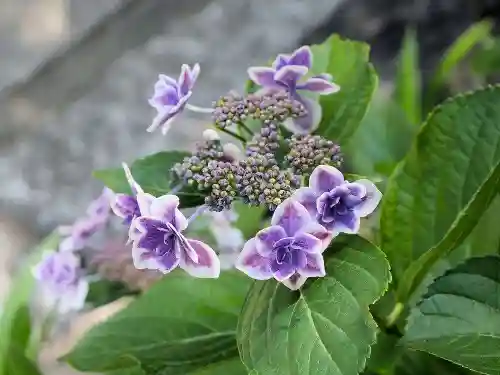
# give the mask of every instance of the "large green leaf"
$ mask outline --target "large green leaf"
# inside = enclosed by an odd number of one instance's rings
[[[451,99],[435,109],[421,129],[409,153],[389,179],[383,202],[381,216],[381,246],[390,259],[394,274],[398,283],[398,300],[405,302],[435,263],[461,244],[474,227],[495,196],[500,184],[500,137],[500,87],[489,87],[478,91]]]
[[[133,357],[138,361],[145,372],[165,375],[184,374],[201,369],[215,362],[233,359],[237,356],[235,333],[238,315],[249,285],[249,279],[242,274],[230,272],[223,273],[218,279],[198,279],[176,272],[169,275],[132,303],[124,310],[90,331],[65,358],[72,366],[81,371],[99,372],[105,370],[111,370],[110,366],[123,356]]]
[[[414,349],[425,351],[484,374],[500,375],[500,256],[488,256],[480,258],[473,258],[450,271],[431,285],[427,294],[421,302],[412,312],[409,319],[406,333],[403,339],[406,345]]]
[[[238,329],[238,340],[241,357],[246,366],[257,374],[274,375],[310,375],[323,374],[334,375],[339,374],[346,375],[357,374],[362,371],[370,354],[370,347],[375,341],[377,327],[367,307],[377,300],[387,288],[390,280],[389,265],[384,255],[377,247],[358,236],[339,236],[325,252],[326,258],[327,277],[314,280],[299,292],[293,293],[273,280],[262,282],[255,282],[248,295],[240,319]]]
[[[320,101],[322,108],[322,120],[318,129],[317,133],[327,138],[341,142],[346,142],[357,129],[367,110],[373,94],[378,86],[378,77],[372,65],[369,61],[369,46],[365,43],[343,39],[337,35],[334,35],[320,45],[312,45],[312,49],[314,57],[312,70],[312,74],[330,73],[334,82],[340,86],[340,91],[334,94],[321,96]]]
[[[144,191],[155,196],[161,196],[169,193],[176,187],[174,182],[171,178],[171,169],[176,163],[181,162],[183,158],[190,155],[188,152],[178,151],[163,151],[134,161],[131,167],[131,171],[135,180],[140,184]],[[114,192],[119,193],[131,194],[131,191],[122,168],[115,168],[113,169],[107,169],[97,170],[93,172],[93,176],[101,181]],[[204,200],[202,195],[194,188],[185,185],[181,190],[176,192],[180,199],[182,208],[194,207],[203,204]]]
[[[446,82],[456,66],[467,57],[473,48],[489,36],[493,25],[491,21],[482,21],[472,25],[462,33],[446,51],[443,56],[429,85],[428,91],[425,95],[428,109],[432,106],[442,90]]]
[[[419,48],[415,30],[410,28],[406,32],[398,61],[395,96],[396,101],[404,112],[411,123],[415,125],[420,125],[422,113],[421,94],[421,76],[419,66]]]
[[[166,194],[172,190],[170,169],[177,163],[182,161],[184,157],[189,156],[189,152],[175,151],[164,151],[134,161],[131,166],[131,171],[135,180],[140,184],[144,191],[153,195],[158,196]],[[130,188],[122,168],[96,170],[93,173],[94,177],[102,181],[108,187],[116,193],[122,193],[131,194]]]

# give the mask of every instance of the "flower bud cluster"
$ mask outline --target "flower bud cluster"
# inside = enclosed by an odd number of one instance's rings
[[[265,155],[269,158],[275,159],[273,154],[279,149],[279,130],[278,126],[274,123],[270,123],[261,127],[260,133],[255,135],[252,139],[247,145],[246,154],[249,156],[254,156],[257,154]]]
[[[299,187],[299,181],[287,171],[281,170],[274,160],[270,160],[264,155],[256,154],[241,161],[236,169],[235,176],[236,186],[239,194],[247,204],[256,205],[265,205],[273,212],[279,204],[292,195],[293,191]]]
[[[339,145],[332,141],[325,139],[320,136],[304,135],[293,135],[288,142],[290,150],[286,156],[286,160],[289,164],[294,174],[303,175],[310,175],[315,168],[320,165],[328,165],[340,168],[343,163],[343,157]]]
[[[298,118],[306,115],[306,110],[301,102],[292,99],[285,90],[263,95],[251,94],[245,97],[232,93],[222,97],[217,101],[213,103],[214,110],[213,113],[213,119],[216,126],[223,129],[232,125],[243,122],[248,118],[262,121],[264,125],[273,122],[282,122],[288,118]]]

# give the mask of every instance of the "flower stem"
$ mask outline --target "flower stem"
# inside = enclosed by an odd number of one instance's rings
[[[208,208],[206,205],[201,205],[203,206],[198,207],[194,213],[188,218],[188,223],[190,223],[200,215]]]
[[[213,112],[213,109],[211,108],[200,107],[198,106],[192,105],[188,103],[187,103],[185,107],[187,109],[194,112],[200,113],[204,113],[209,114]]]
[[[239,122],[238,125],[243,129],[250,135],[253,135],[254,134],[252,130],[242,122]]]
[[[216,128],[219,130],[239,140],[245,145],[246,143],[246,139],[232,131],[224,128]]]
[[[394,325],[397,321],[404,309],[404,304],[400,302],[397,302],[394,307],[390,314],[387,316],[386,321],[387,327],[390,327]]]

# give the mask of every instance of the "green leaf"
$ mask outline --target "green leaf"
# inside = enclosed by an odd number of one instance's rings
[[[321,44],[311,46],[314,58],[312,70],[312,74],[330,73],[334,82],[340,86],[340,91],[334,94],[320,96],[320,102],[322,109],[322,120],[317,131],[318,134],[341,143],[346,142],[357,129],[367,110],[373,94],[378,86],[378,78],[373,66],[369,61],[369,46],[365,43],[342,39],[338,35],[334,35]]]
[[[436,108],[421,129],[410,151],[389,179],[382,206],[381,217],[381,246],[388,256],[396,279],[400,284],[398,288],[398,300],[404,303],[438,260],[443,258],[465,240],[491,202],[500,185],[500,143],[496,142],[500,135],[500,87],[491,87],[453,98]]]
[[[238,324],[238,340],[241,358],[249,370],[253,370],[256,374],[277,375],[310,375],[319,374],[338,375],[354,375],[362,371],[370,354],[370,347],[375,341],[377,327],[367,307],[376,301],[387,289],[390,278],[389,265],[384,255],[377,247],[360,237],[352,235],[337,237],[326,251],[326,261],[327,277],[315,279],[295,294],[273,280],[255,282],[248,295]]]
[[[8,354],[5,360],[5,365],[4,370],[6,375],[42,375],[36,364],[27,357],[24,349],[15,344],[11,344],[7,353]]]
[[[427,352],[481,373],[492,375],[500,375],[500,305],[500,256],[488,256],[480,258],[473,258],[452,270],[434,282],[430,287],[428,293],[417,307],[412,312],[409,319],[406,333],[403,339],[405,344],[411,348]]]
[[[177,163],[182,161],[184,157],[189,156],[189,152],[173,151],[163,151],[134,161],[131,166],[131,171],[135,180],[140,184],[144,191],[153,195],[158,196],[166,194],[172,190],[170,169]],[[97,170],[93,172],[94,177],[102,181],[108,187],[116,193],[121,193],[130,194],[131,191],[122,167],[114,169]]]
[[[160,373],[164,375],[185,374],[205,367],[209,364],[232,359],[237,357],[235,334],[238,315],[250,280],[241,273],[225,272],[217,279],[198,279],[175,272],[167,276],[123,310],[102,324],[93,328],[64,359],[80,371],[98,372],[111,370],[110,366],[123,356],[131,356],[137,359],[145,373]]]
[[[2,312],[0,318],[0,350],[0,374],[5,375],[11,375],[8,373],[2,373],[2,369],[5,368],[9,355],[8,353],[12,347],[10,337],[15,337],[15,344],[18,348],[14,350],[25,350],[28,342],[30,331],[28,316],[27,307],[32,296],[34,285],[34,279],[32,275],[32,268],[41,258],[42,253],[46,250],[51,250],[56,248],[59,241],[59,236],[55,233],[48,236],[32,253],[25,262],[21,272],[17,275],[13,281],[11,290],[2,307]]]
[[[417,128],[409,122],[405,114],[393,100],[384,97],[382,92],[373,99],[367,114],[358,129],[346,145],[342,145],[348,170],[360,175],[371,176],[380,175],[386,178],[391,174],[399,161],[403,159],[410,147]]]
[[[419,66],[419,58],[418,43],[415,29],[409,28],[406,32],[403,41],[402,49],[399,57],[397,71],[395,97],[396,101],[404,112],[411,123],[415,125],[420,125],[422,112],[421,97],[421,76]]]
[[[465,57],[467,57],[472,48],[489,36],[494,23],[487,21],[482,21],[472,25],[459,36],[451,46],[447,49],[442,58],[430,83],[428,92],[426,96],[429,100],[428,104],[432,106],[440,90],[442,90],[453,70]]]

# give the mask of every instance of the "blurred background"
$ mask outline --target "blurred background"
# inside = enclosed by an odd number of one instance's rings
[[[290,51],[300,45],[320,42],[334,32],[349,38],[367,41],[372,45],[372,59],[381,77],[382,90],[391,91],[397,57],[406,26],[416,26],[420,52],[420,63],[424,83],[448,46],[473,23],[486,18],[496,20],[500,14],[500,0],[171,0],[0,0],[0,302],[8,290],[10,275],[24,252],[57,226],[72,222],[103,187],[90,176],[93,169],[109,167],[167,148],[191,148],[206,125],[202,117],[186,117],[165,137],[145,131],[155,112],[146,103],[158,74],[177,75],[182,63],[201,63],[201,74],[192,102],[204,106],[231,89],[243,90],[247,66],[264,64],[278,53]],[[473,87],[475,82],[459,72],[454,81],[460,90]]]

